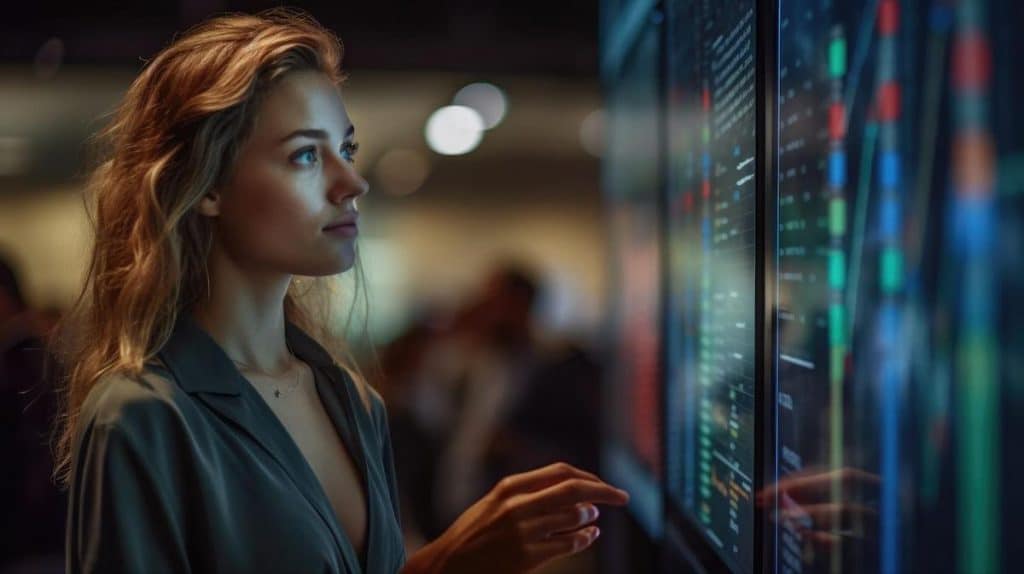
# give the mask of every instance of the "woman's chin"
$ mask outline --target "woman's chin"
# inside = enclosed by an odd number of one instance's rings
[[[335,261],[336,265],[333,271],[333,274],[343,273],[351,269],[355,265],[356,259],[355,249],[346,252],[342,257],[340,257]]]
[[[334,256],[328,260],[306,267],[300,272],[292,274],[313,277],[337,275],[345,272],[349,270],[354,266],[355,260],[354,254],[343,254]]]

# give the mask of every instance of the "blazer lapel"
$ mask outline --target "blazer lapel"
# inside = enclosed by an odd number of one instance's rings
[[[371,486],[370,466],[365,454],[373,452],[364,433],[358,432],[359,428],[370,428],[364,424],[360,424],[357,420],[365,411],[360,400],[353,401],[341,369],[335,366],[329,369],[321,369],[317,381],[317,389],[325,410],[345,444],[347,449],[361,472],[361,479],[365,494],[366,514],[367,523],[366,528],[365,572],[376,572],[374,565],[380,560],[375,557],[376,548],[375,541],[378,537],[374,530],[378,525],[376,513],[377,504],[373,498],[374,490]]]
[[[339,553],[349,572],[360,572],[361,567],[347,538],[342,532],[333,511],[317,478],[290,435],[264,401],[238,371],[219,345],[186,312],[179,316],[170,340],[158,354],[183,389],[249,436],[275,460],[318,514],[331,533]],[[300,358],[304,358],[296,349],[292,349]]]
[[[354,383],[346,372],[340,367],[321,345],[289,321],[286,325],[286,336],[293,351],[316,370],[317,390],[324,408],[360,471],[365,497],[367,523],[366,528],[365,572],[378,572],[376,565],[380,562],[376,540],[381,536],[376,530],[383,526],[379,521],[376,511],[381,504],[376,499],[378,489],[372,488],[371,464],[366,454],[380,451],[365,433],[359,430],[373,427],[362,400],[355,392]],[[356,549],[349,545],[354,554]]]

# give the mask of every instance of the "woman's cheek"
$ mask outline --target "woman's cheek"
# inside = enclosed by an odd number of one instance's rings
[[[298,234],[305,217],[302,205],[298,204],[288,189],[265,182],[261,185],[252,185],[239,189],[241,193],[230,212],[226,214],[228,221],[224,227],[229,237],[225,237],[226,242],[231,243],[254,259],[279,259],[285,250],[299,238]]]

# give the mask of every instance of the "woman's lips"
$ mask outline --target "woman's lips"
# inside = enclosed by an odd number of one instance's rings
[[[343,237],[354,237],[358,235],[358,224],[352,223],[347,224],[342,224],[324,228],[324,233],[334,236]]]

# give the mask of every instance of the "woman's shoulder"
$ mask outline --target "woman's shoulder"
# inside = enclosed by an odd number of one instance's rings
[[[88,535],[106,540],[102,535],[104,523],[119,524],[121,520],[141,524],[149,517],[157,517],[161,522],[173,521],[178,529],[188,508],[182,500],[187,484],[196,480],[197,460],[191,428],[182,412],[186,398],[168,373],[146,367],[141,373],[113,372],[102,375],[89,391],[75,424],[77,430],[72,449],[71,488],[69,510],[81,518],[73,523],[97,523]],[[114,538],[106,542],[106,551],[113,551],[126,540],[116,525]],[[128,536],[129,542],[139,542],[142,538]],[[104,504],[93,504],[100,499]]]
[[[79,416],[80,426],[93,426],[116,427],[125,431],[163,431],[172,426],[179,426],[183,424],[182,407],[187,396],[168,371],[154,365],[148,365],[141,373],[113,372],[101,376],[87,394]]]

